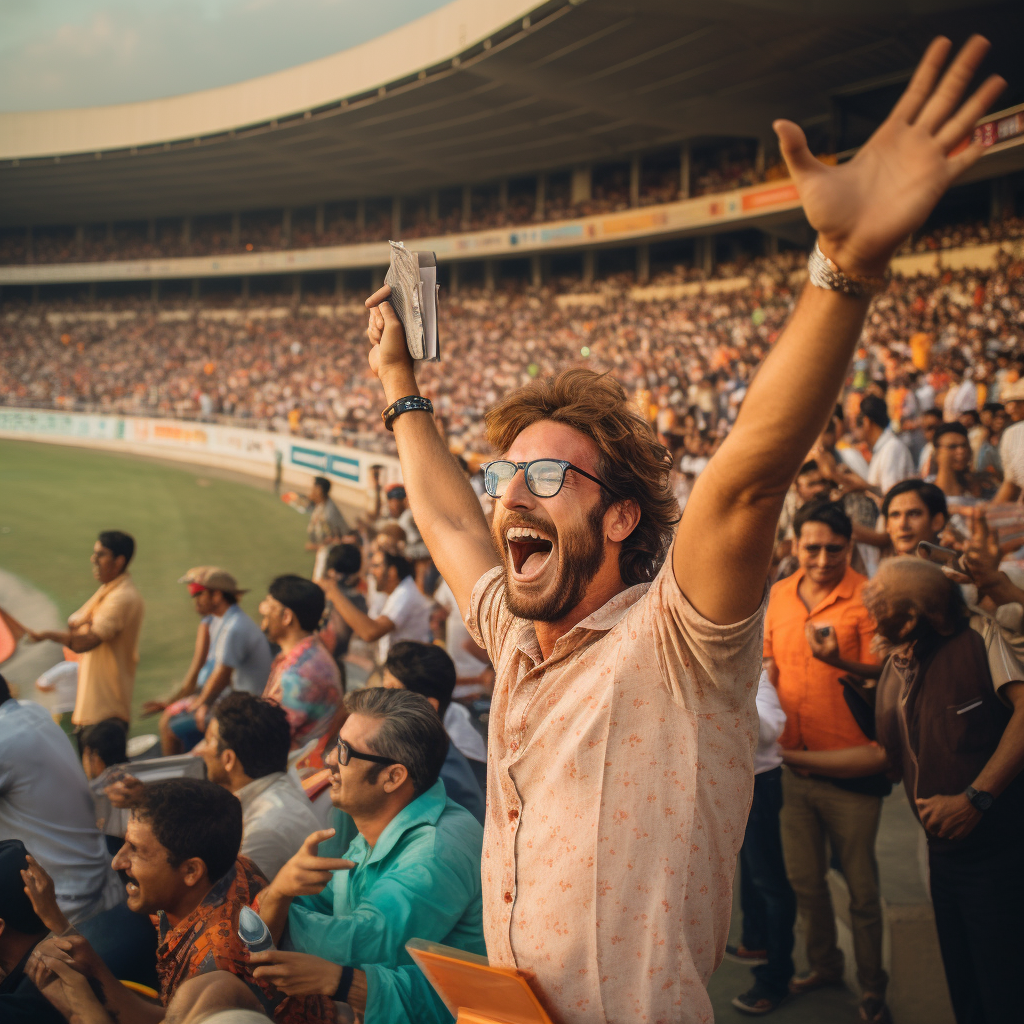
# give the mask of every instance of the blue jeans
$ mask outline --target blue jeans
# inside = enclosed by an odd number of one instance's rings
[[[780,835],[779,816],[782,805],[781,766],[755,776],[753,800],[740,853],[740,900],[743,919],[741,944],[748,949],[767,950],[768,964],[752,967],[757,987],[774,1000],[785,996],[794,971],[792,956],[796,907],[795,896],[787,878]]]
[[[183,752],[190,752],[203,738],[203,734],[196,725],[196,717],[194,712],[183,712],[171,718],[168,724],[170,729],[181,742],[183,746]]]

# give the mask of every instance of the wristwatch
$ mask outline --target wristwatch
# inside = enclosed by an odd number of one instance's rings
[[[888,275],[877,278],[860,277],[842,272],[832,260],[825,256],[817,242],[808,259],[808,271],[810,284],[825,290],[837,291],[855,298],[868,298],[885,290],[888,283]]]
[[[393,423],[396,418],[406,412],[413,411],[423,411],[433,414],[433,405],[429,399],[419,396],[406,396],[393,403],[381,413],[385,428],[393,432]]]
[[[980,791],[969,785],[964,792],[973,807],[980,812],[983,813],[992,807],[995,798],[989,793],[984,791]]]

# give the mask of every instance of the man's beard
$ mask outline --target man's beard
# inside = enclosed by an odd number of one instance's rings
[[[507,602],[510,611],[518,617],[533,621],[558,622],[581,602],[588,587],[604,561],[603,522],[606,509],[600,501],[588,512],[583,523],[569,530],[558,532],[558,563],[555,580],[549,594],[530,597],[517,593],[509,572],[509,552],[504,537],[500,538]]]

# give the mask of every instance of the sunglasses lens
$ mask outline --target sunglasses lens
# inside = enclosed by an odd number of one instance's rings
[[[564,475],[563,467],[557,462],[550,460],[541,460],[531,464],[528,470],[527,481],[528,486],[532,493],[539,497],[550,497],[555,495],[561,487]]]
[[[484,484],[486,492],[493,498],[500,498],[503,494],[517,471],[515,464],[507,461],[499,461],[488,464],[484,471]]]

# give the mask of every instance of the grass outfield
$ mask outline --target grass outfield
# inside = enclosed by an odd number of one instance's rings
[[[197,622],[186,588],[175,581],[191,566],[214,563],[229,569],[250,592],[241,599],[244,609],[258,621],[257,607],[271,578],[281,573],[310,574],[313,556],[304,550],[306,519],[281,502],[265,485],[249,485],[205,474],[203,470],[105,452],[40,443],[0,440],[0,567],[24,579],[51,598],[65,617],[81,605],[96,588],[88,558],[100,529],[122,529],[134,535],[138,547],[130,570],[147,604],[133,705],[168,692],[184,674],[191,659]],[[155,730],[156,718],[133,722],[133,733]]]

